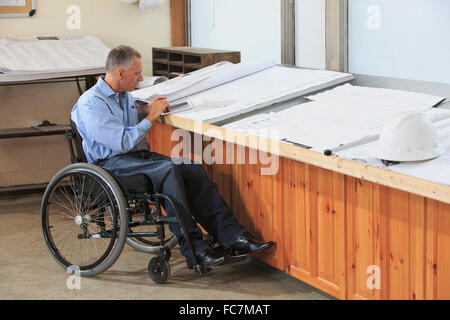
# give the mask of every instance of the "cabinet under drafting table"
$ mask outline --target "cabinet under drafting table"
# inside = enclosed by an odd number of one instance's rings
[[[274,175],[261,175],[262,164],[239,163],[236,158],[239,150],[244,150],[246,159],[252,154],[250,135],[233,131],[233,138],[229,137],[222,126],[239,118],[244,119],[248,114],[214,124],[210,124],[184,118],[178,114],[165,116],[164,123],[154,124],[147,137],[152,150],[169,156],[179,142],[179,127],[187,132],[182,138],[192,138],[188,157],[201,162],[205,152],[211,152],[211,144],[232,149],[231,153],[223,152],[223,164],[203,164],[208,174],[217,184],[220,192],[241,223],[259,238],[276,241],[276,247],[255,257],[260,260],[338,298],[345,299],[450,299],[450,186],[418,178],[334,156],[326,156],[321,152],[307,149],[297,145],[279,143],[276,153],[279,158],[279,169]],[[450,98],[450,85],[356,75],[353,85],[414,91]],[[308,101],[304,98],[295,98],[252,113],[280,110],[289,106]],[[261,143],[257,150],[271,152],[270,143]],[[449,103],[444,103],[441,107],[450,108]],[[176,137],[170,145],[171,137]]]

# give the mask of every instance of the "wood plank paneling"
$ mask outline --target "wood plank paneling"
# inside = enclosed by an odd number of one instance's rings
[[[282,190],[281,199],[283,202],[283,223],[281,227],[281,231],[283,238],[283,257],[282,270],[286,270],[289,274],[291,266],[291,262],[294,250],[293,241],[292,225],[293,223],[292,221],[295,215],[291,213],[295,211],[293,211],[293,203],[290,199],[289,195],[293,194],[291,191],[291,186],[289,182],[290,170],[290,160],[286,159],[280,159],[280,167],[282,176],[281,185],[282,183],[281,192]]]
[[[224,155],[222,151],[223,145],[222,141],[217,139],[213,139],[209,144],[205,153],[207,157],[213,157],[208,161],[209,165],[211,174],[211,178],[217,185],[220,194],[223,196],[226,191],[223,179],[224,177],[222,173],[223,166],[222,164]]]
[[[256,256],[261,260],[339,298],[356,299],[450,299],[450,205],[420,196],[285,158],[280,159],[278,173],[263,177],[260,164],[249,164],[250,156],[255,151],[245,147],[246,164],[238,164],[238,145],[233,145],[234,164],[205,165],[208,174],[219,186],[224,198],[230,205],[239,221],[258,237],[276,242],[276,248],[267,254]],[[174,128],[156,124],[148,138],[152,145],[152,150],[170,155],[170,147],[179,142],[166,143]],[[380,288],[374,288],[373,270],[368,267],[375,267],[379,276]],[[198,158],[211,141],[203,141],[201,149],[192,153]],[[217,141],[224,147],[223,141]]]
[[[373,260],[374,266],[379,267],[379,287],[374,287],[372,294],[372,299],[386,299],[388,292],[388,279],[389,275],[388,268],[388,261],[387,257],[389,238],[389,233],[387,229],[388,214],[387,207],[387,192],[385,187],[372,183],[373,199],[373,244],[373,254],[374,252]]]
[[[318,274],[318,279],[326,285],[330,286],[338,293],[338,297],[345,298],[345,259],[343,258],[345,255],[345,204],[345,179],[343,175],[337,174],[327,170],[319,169],[318,171],[317,188],[318,200],[317,225],[318,230],[317,235],[318,240],[316,249],[318,252],[317,258]]]
[[[231,208],[239,222],[241,219],[241,215],[244,209],[242,197],[242,191],[243,187],[242,178],[243,165],[238,163],[237,158],[238,160],[237,151],[237,147],[235,144],[234,149],[233,159],[235,164],[231,166],[232,194],[232,203]]]
[[[374,252],[374,210],[373,185],[360,179],[351,178],[349,181],[347,200],[349,204],[347,214],[348,218],[347,229],[348,234],[347,239],[348,242],[347,251],[351,259],[351,265],[348,269],[351,280],[349,281],[350,289],[349,294],[351,298],[358,299],[374,299],[375,291],[368,285],[368,281],[371,274],[366,271],[371,271],[375,265]]]
[[[335,272],[333,276],[334,283],[339,287],[339,298],[345,299],[347,294],[346,289],[346,234],[346,190],[345,185],[346,179],[344,175],[334,172],[333,173],[333,206],[331,212],[333,219],[334,245],[333,258]]]
[[[285,183],[289,186],[288,193],[285,198],[289,206],[289,219],[290,223],[285,227],[289,228],[289,234],[292,236],[284,241],[291,241],[291,251],[286,253],[291,258],[290,265],[299,271],[303,272],[309,276],[311,272],[310,261],[310,248],[309,225],[309,215],[306,207],[306,189],[305,168],[304,164],[295,162],[290,160],[286,160],[289,162],[287,170],[288,174],[287,179]]]
[[[242,184],[240,197],[241,195],[242,206],[240,214],[240,223],[244,225],[250,232],[256,236],[258,236],[256,224],[258,220],[259,204],[258,185],[259,179],[255,180],[257,169],[256,165],[252,165],[247,163],[242,165],[241,178],[242,178],[241,183]],[[249,149],[245,148],[246,159],[248,159]]]
[[[425,273],[425,299],[430,300],[436,299],[437,284],[436,283],[436,273],[437,265],[436,250],[437,228],[437,203],[434,201],[427,201],[426,214],[426,224],[425,247],[426,252]]]
[[[251,164],[245,165],[247,171],[245,174],[246,180],[243,181],[245,188],[245,184],[247,185],[247,189],[246,196],[244,197],[247,209],[248,216],[249,220],[247,222],[251,229],[254,236],[261,238],[262,236],[262,227],[259,222],[260,210],[261,203],[260,198],[261,188],[261,184],[259,172],[259,167],[257,164],[253,164],[249,163]],[[249,156],[254,151],[251,149],[247,149]]]
[[[319,168],[309,165],[305,165],[305,173],[306,189],[305,199],[307,218],[307,222],[309,225],[307,231],[308,232],[307,236],[309,241],[308,246],[310,263],[308,267],[312,277],[317,278],[318,274],[318,268],[317,264],[318,258],[318,250],[316,250],[318,243],[317,235],[318,231],[317,219],[318,203],[317,196],[318,198],[317,181],[317,172]]]
[[[276,179],[274,175],[261,175],[261,166],[257,165],[258,170],[260,191],[259,215],[257,222],[260,233],[260,239],[268,241],[276,241],[278,246],[270,252],[266,252],[256,256],[263,261],[275,267],[282,266],[282,260],[276,261],[281,258],[278,253],[281,250],[277,249],[283,244],[277,241],[277,232],[278,219],[282,216],[282,212],[275,213],[275,199],[276,195],[274,192],[274,184],[276,183]]]
[[[171,14],[171,46],[185,46],[185,0],[171,0],[170,6]]]
[[[389,295],[391,299],[400,300],[408,299],[410,290],[409,285],[409,269],[410,261],[409,257],[410,253],[409,249],[409,215],[404,213],[409,213],[409,194],[405,192],[393,189],[389,189],[389,211],[390,256],[390,268]]]
[[[352,177],[347,177],[347,182],[345,187],[346,191],[346,236],[346,283],[346,299],[356,299],[356,281],[355,276],[356,266],[355,243],[356,242],[355,231],[356,199],[356,179]]]
[[[379,220],[379,233],[380,235],[377,241],[377,245],[375,247],[379,246],[379,257],[375,261],[379,263],[381,271],[381,286],[379,294],[379,298],[384,299],[389,299],[389,283],[390,279],[389,266],[390,261],[389,258],[389,251],[390,235],[388,227],[389,216],[388,203],[388,190],[390,189],[380,185],[376,185],[377,189],[379,189],[379,218],[376,220]]]
[[[288,250],[284,251],[288,267],[287,272],[340,298],[345,298],[345,245],[345,185],[343,175],[336,175],[332,172],[293,161],[286,160],[282,163],[290,168],[283,168],[283,173],[285,188],[290,193],[284,196],[285,206],[290,214],[284,218],[289,222],[285,224],[285,242],[289,243]]]
[[[333,241],[334,243],[333,217],[332,213],[333,207],[333,185],[332,172],[327,170],[319,169],[317,180],[318,195],[317,199],[318,203],[317,222],[317,250],[318,248],[317,263],[318,268],[317,271],[318,277],[330,282],[334,281],[333,277],[335,272],[334,267],[335,267],[333,256],[334,248]]]
[[[410,262],[411,260],[410,269],[411,272],[410,277],[410,288],[409,299],[414,300],[421,300],[425,298],[425,222],[425,200],[422,196],[411,195],[410,200],[410,227],[409,240],[411,248],[410,251]]]
[[[437,202],[437,219],[438,223],[437,227],[436,254],[436,287],[436,299],[445,300],[450,300],[450,227],[450,204],[445,204],[441,202]]]
[[[278,269],[285,270],[284,259],[284,238],[284,220],[287,215],[284,205],[283,196],[284,185],[283,184],[283,167],[284,163],[279,159],[277,159],[279,166],[277,172],[271,176],[272,182],[272,188],[273,204],[271,212],[271,232],[264,235],[266,240],[270,240],[275,242],[275,248],[268,254],[271,254],[270,259],[271,259],[270,264]]]

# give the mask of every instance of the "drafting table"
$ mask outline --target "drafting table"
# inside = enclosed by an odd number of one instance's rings
[[[218,186],[220,192],[242,224],[259,237],[277,242],[275,248],[256,257],[262,261],[338,298],[347,299],[450,299],[450,261],[447,256],[450,249],[450,186],[443,185],[336,157],[328,157],[319,152],[288,144],[280,143],[277,152],[279,159],[279,171],[273,176],[260,175],[263,164],[222,164],[204,165],[206,172]],[[148,137],[153,150],[170,156],[172,149],[180,141],[167,142],[176,128],[186,129],[193,142],[200,141],[200,147],[191,146],[190,158],[200,160],[212,140],[220,146],[231,145],[235,153],[243,146],[247,157],[251,152],[248,135],[237,132],[238,141],[228,138],[222,125],[255,114],[279,110],[308,100],[302,98],[295,98],[215,125],[184,119],[176,115],[165,117],[166,124],[155,124]],[[416,91],[450,98],[450,85],[355,75],[355,80],[351,83],[358,85]],[[376,271],[379,275],[379,289],[367,285],[369,278]],[[258,151],[269,151],[273,150],[263,144]],[[448,102],[440,107],[450,107]]]

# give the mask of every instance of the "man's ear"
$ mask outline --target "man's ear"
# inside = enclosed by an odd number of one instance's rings
[[[117,68],[119,69],[116,69],[115,73],[117,78],[120,79],[121,79],[123,74],[123,69],[121,68]]]

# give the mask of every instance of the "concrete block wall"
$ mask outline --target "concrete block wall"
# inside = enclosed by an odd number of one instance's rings
[[[76,34],[87,34],[97,37],[110,48],[123,44],[133,46],[142,53],[143,60],[144,75],[152,75],[152,47],[170,46],[170,0],[166,0],[162,5],[145,12],[140,11],[137,4],[127,4],[117,0],[38,0],[36,15],[30,18],[14,18],[0,19],[0,37],[9,37],[18,38],[22,37]],[[0,128],[11,128],[28,127],[39,124],[45,119],[55,123],[64,124],[68,123],[70,112],[79,97],[76,83],[63,83],[23,85],[0,87]],[[70,163],[69,151],[65,139],[62,135],[42,137],[7,139],[0,139],[0,187],[48,182],[57,171]],[[80,10],[80,29],[69,30],[66,23],[72,14],[66,10],[73,5],[78,6]]]

